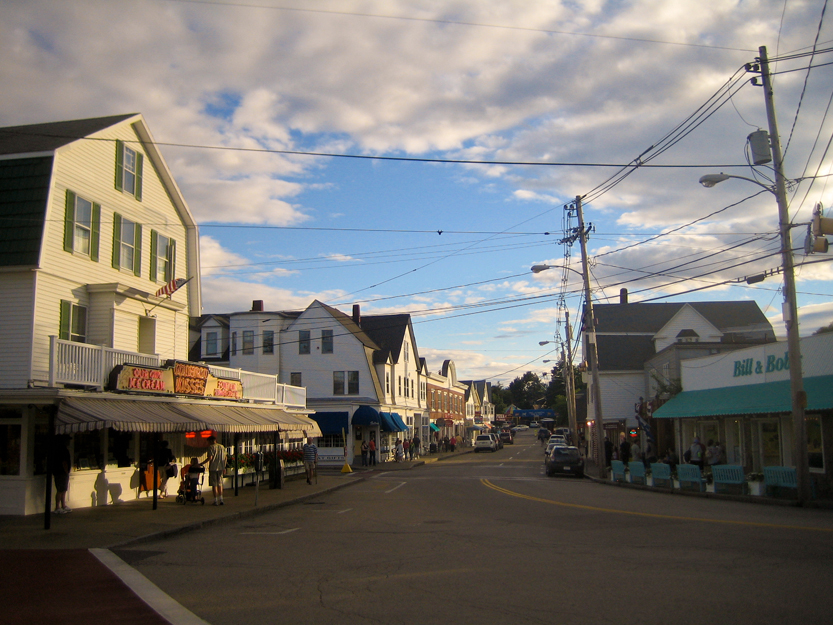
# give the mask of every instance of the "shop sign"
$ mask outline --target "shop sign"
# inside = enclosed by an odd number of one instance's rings
[[[207,366],[188,362],[168,361],[165,367],[151,367],[132,365],[120,365],[114,368],[110,374],[109,389],[116,391],[169,395],[182,395],[204,397],[214,397],[230,399],[243,399],[243,386],[240,380],[218,378],[212,375]]]
[[[789,370],[790,366],[788,352],[785,352],[783,357],[778,357],[774,355],[769,355],[763,360],[757,360],[753,358],[748,358],[741,360],[734,361],[734,378],[753,375]]]

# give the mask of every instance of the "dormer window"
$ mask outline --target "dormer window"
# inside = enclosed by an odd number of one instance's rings
[[[679,343],[694,343],[699,342],[699,335],[692,329],[682,329],[677,335],[675,340]]]

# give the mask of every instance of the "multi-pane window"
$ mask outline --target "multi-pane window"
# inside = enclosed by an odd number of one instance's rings
[[[100,211],[101,206],[77,195],[73,191],[67,190],[65,202],[64,247],[65,251],[74,252],[87,255],[93,260],[98,260],[99,247]]]
[[[114,217],[113,246],[113,254],[112,263],[114,268],[130,270],[137,276],[141,276],[141,263],[142,229],[141,225],[125,218],[115,212]]]
[[[250,330],[244,330],[243,332],[242,353],[245,355],[250,355],[254,354],[254,332]]]
[[[156,230],[151,230],[150,278],[152,281],[169,282],[175,278],[175,256],[176,244],[175,240],[160,234]]]
[[[321,338],[322,342],[321,351],[325,354],[329,354],[333,353],[333,330],[322,330],[322,334]]]
[[[359,391],[359,371],[335,371],[333,374],[333,395],[358,395]]]
[[[404,351],[404,359],[406,363],[409,361],[409,344],[406,342],[403,343]]]
[[[136,199],[141,201],[142,197],[142,184],[143,154],[127,146],[124,142],[116,140],[116,164],[115,187],[116,189],[133,195]]]
[[[386,394],[389,395],[390,393],[390,374],[391,373],[387,372],[385,374],[385,378]]]
[[[86,342],[86,324],[87,308],[62,299],[60,305],[59,338],[76,342],[82,343]]]
[[[263,332],[262,343],[262,354],[274,354],[274,331],[268,330]]]
[[[205,353],[207,355],[214,355],[218,354],[218,332],[206,332]]]
[[[299,354],[310,354],[310,331],[306,330],[300,330],[299,333]]]
[[[303,386],[302,383],[302,372],[290,372],[290,385],[299,387]]]
[[[402,396],[402,377],[400,376],[398,376],[398,396]]]
[[[404,396],[407,397],[409,396],[409,381],[406,377],[404,380]]]
[[[414,380],[412,378],[410,382],[411,388],[411,397],[414,398],[416,397],[415,394]]]

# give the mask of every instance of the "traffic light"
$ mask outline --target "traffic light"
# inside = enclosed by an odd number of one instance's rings
[[[823,208],[821,203],[817,203],[813,215],[812,221],[808,230],[804,245],[804,250],[806,255],[814,253],[828,253],[829,243],[824,235],[833,234],[833,219],[823,217]]]

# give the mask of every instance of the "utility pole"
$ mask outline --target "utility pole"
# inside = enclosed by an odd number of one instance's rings
[[[594,408],[595,446],[595,455],[598,468],[598,478],[607,479],[603,439],[604,433],[600,383],[598,369],[598,360],[595,325],[590,288],[590,280],[586,246],[586,233],[582,209],[581,196],[577,196],[575,202],[578,221],[578,229],[582,260],[582,271],[585,294],[585,314],[584,319],[585,345],[587,350],[592,379],[592,396]]]
[[[798,504],[802,505],[811,498],[807,437],[805,418],[807,399],[803,384],[798,317],[791,236],[791,227],[789,216],[782,156],[775,112],[772,86],[766,47],[762,45],[759,49],[761,70],[775,176],[775,194],[778,207],[782,262],[784,273],[784,301],[782,309],[787,332],[794,446],[794,461],[796,469]]]
[[[566,339],[566,358],[562,350],[562,358],[564,361],[564,372],[565,390],[567,402],[568,416],[568,424],[573,437],[574,444],[578,447],[579,445],[576,410],[572,347],[572,336],[569,318],[569,311],[565,311]]]

